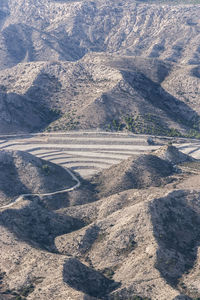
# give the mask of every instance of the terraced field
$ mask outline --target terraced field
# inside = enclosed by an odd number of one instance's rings
[[[147,141],[148,136],[120,133],[100,132],[81,132],[49,133],[9,136],[0,136],[0,150],[5,149],[9,149],[27,151],[36,156],[50,161],[71,169],[79,173],[82,177],[87,178],[104,168],[108,168],[113,164],[115,164],[135,154],[139,154],[159,148],[162,143],[167,143],[169,139],[162,139],[155,145],[149,145]],[[191,155],[195,158],[200,159],[200,141],[179,139],[175,145],[183,152]]]

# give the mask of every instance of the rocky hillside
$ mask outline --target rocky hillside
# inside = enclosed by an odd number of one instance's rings
[[[31,0],[11,0],[7,1],[1,1],[0,46],[1,44],[0,61],[0,67],[4,68],[13,66],[21,62],[31,61],[67,60],[73,61],[79,59],[89,52],[106,52],[137,56],[152,57],[185,64],[199,64],[200,60],[199,41],[199,22],[200,8],[198,4],[189,4],[185,5],[184,1],[180,1],[177,5],[171,5],[174,1],[163,2],[155,1],[149,4],[142,1],[133,1],[127,0],[122,2],[109,0],[89,1],[57,1],[39,0],[35,1]]]
[[[56,191],[69,188],[75,185],[76,181],[72,179],[71,175],[67,171],[61,167],[52,163],[47,162],[32,155],[28,153],[19,151],[8,151],[2,150],[0,153],[0,200],[1,206],[7,204],[22,194],[35,194],[55,192]]]
[[[173,164],[174,165],[184,163],[191,162],[195,161],[195,159],[188,155],[180,151],[175,147],[171,145],[166,145],[153,152],[153,154],[157,156],[162,159],[163,159]]]
[[[140,180],[145,164],[149,184],[133,188],[124,185],[124,190],[120,192],[116,187],[111,196],[97,199],[100,194],[96,189],[96,195],[89,194],[87,202],[63,205],[59,207],[48,206],[48,201],[58,201],[58,195],[47,197],[23,197],[10,208],[0,208],[0,229],[1,233],[0,244],[0,298],[4,300],[13,299],[50,299],[53,293],[55,299],[86,300],[100,299],[105,300],[127,299],[154,300],[192,300],[200,298],[199,265],[199,231],[200,221],[199,162],[195,161],[196,170],[193,174],[194,164],[187,156],[187,172],[174,173],[174,178],[173,182],[162,181],[162,188],[154,187],[155,179],[155,170],[159,167],[156,174],[167,176],[171,174],[171,164],[167,158],[161,159],[153,155],[146,155],[135,160],[135,164],[141,168],[137,170]],[[30,178],[30,161],[36,166],[35,157],[18,153],[3,153],[7,158],[12,157],[20,171],[22,156],[24,169]],[[183,154],[170,147],[161,149],[155,153],[175,153],[171,158],[181,159]],[[194,181],[194,175],[197,179],[192,191],[188,189]],[[19,179],[15,182],[15,186],[22,184]],[[119,171],[118,176],[123,176],[123,170]],[[25,165],[29,158],[29,170]],[[181,186],[185,187],[184,191]]]
[[[154,1],[150,2],[140,1],[86,1],[56,1],[11,0],[0,2],[0,71],[0,133],[29,132],[44,130],[63,130],[97,128],[109,130],[127,130],[137,133],[174,136],[187,135],[191,137],[199,137],[200,120],[199,115],[199,95],[200,77],[199,66],[200,60],[199,31],[200,25],[199,21],[200,7],[198,3],[188,4],[181,0],[175,3],[171,1]]]
[[[18,94],[14,93],[6,93],[5,86],[1,86],[0,97],[0,112],[1,116],[0,123],[1,128],[0,131],[1,134],[8,133],[31,132],[35,131],[37,132],[43,129],[45,129],[48,124],[53,121],[58,117],[58,114],[54,111],[47,107],[42,106],[42,104],[33,100],[29,100],[23,95]]]
[[[177,165],[185,163],[189,164],[196,161],[195,159],[190,156],[185,154],[180,151],[175,147],[171,145],[166,145],[151,153],[146,154],[142,155],[138,155],[135,157],[130,157],[130,158],[112,166],[109,168],[102,171],[96,175],[91,178],[91,181],[94,185],[96,189],[99,193],[101,197],[109,196],[129,189],[142,189],[147,188],[151,186],[163,186],[169,183],[174,181],[173,175],[182,171],[177,167]]]
[[[115,165],[108,169],[104,170],[95,176],[92,180],[97,187],[98,190],[102,196],[108,196],[124,190],[136,188],[145,188],[151,186],[160,186],[170,180],[168,176],[172,175],[175,171],[171,163],[161,159],[156,156],[148,154],[150,155],[142,155],[135,159],[129,158],[131,159],[126,160],[119,164]]]
[[[19,64],[15,67],[0,71],[1,93],[1,106],[0,133],[25,132],[44,130],[64,130],[96,128],[119,131],[126,130],[136,133],[143,133],[161,135],[177,136],[181,134],[198,137],[200,124],[199,109],[200,78],[194,73],[196,66],[179,67],[173,63],[169,63],[154,59],[148,59],[137,57],[121,57],[94,53],[87,55],[78,62],[43,62]]]

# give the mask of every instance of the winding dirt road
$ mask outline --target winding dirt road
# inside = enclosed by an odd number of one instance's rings
[[[49,193],[27,194],[23,194],[21,195],[16,199],[12,202],[7,205],[1,206],[0,209],[10,208],[11,207],[22,200],[23,200],[23,197],[34,196],[49,196],[56,195],[60,193],[73,191],[74,190],[80,186],[80,182],[79,180],[70,170],[66,169],[66,170],[76,182],[76,183],[73,187]]]
[[[80,174],[84,178],[88,178],[105,168],[109,168],[111,165],[116,164],[129,157],[135,154],[141,154],[149,151],[158,149],[161,145],[148,145],[147,140],[148,136],[142,135],[137,135],[125,133],[116,133],[95,131],[91,132],[83,131],[85,132],[65,132],[45,133],[31,134],[9,135],[0,136],[0,150],[6,149],[26,151],[38,157],[52,162],[65,167],[68,172],[77,183],[71,188],[58,191],[52,193],[42,194],[40,196],[52,195],[73,190],[80,186],[80,181],[69,169],[73,170]],[[200,159],[200,141],[196,140],[183,139],[179,139],[179,143],[173,145],[177,146],[183,153],[189,154],[195,158]],[[23,196],[36,196],[40,194],[27,194],[19,196],[14,202],[0,208],[5,208],[13,206],[15,203],[21,200]],[[171,139],[162,137],[167,141]]]

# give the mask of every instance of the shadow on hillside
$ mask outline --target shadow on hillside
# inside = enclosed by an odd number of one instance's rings
[[[200,79],[200,66],[198,66],[194,68],[191,70],[191,75]]]
[[[48,32],[44,29],[40,30],[35,27],[24,24],[11,24],[3,29],[2,33],[7,51],[13,62],[13,66],[25,60],[32,61],[38,60],[37,53],[33,44],[32,35],[35,34],[40,41],[44,51],[39,54],[43,56],[43,61],[49,60],[48,54],[44,53],[49,50],[54,51],[60,55],[59,59],[67,61],[73,61],[81,59],[86,53],[86,49],[80,45],[80,41],[78,39],[76,40],[68,35],[64,29],[63,29],[55,35]],[[0,10],[0,17],[6,14]],[[59,2],[64,2],[63,0]]]
[[[98,297],[98,299],[105,299],[104,297],[110,292],[118,287],[119,287],[120,284],[111,280],[107,278],[99,272],[91,268],[90,268],[83,264],[78,260],[74,258],[70,258],[72,259],[67,260],[64,265],[63,268],[63,281],[68,284],[68,285],[74,289],[82,292],[86,294],[87,294],[84,299],[87,299],[87,295],[91,296],[92,297]]]
[[[112,166],[111,168],[103,171],[97,174],[92,178],[92,182],[96,188],[99,193],[99,197],[108,197],[111,195],[130,189],[139,189],[146,188],[152,186],[160,186],[172,182],[173,178],[169,177],[174,174],[175,171],[172,164],[154,155],[148,154],[150,155],[141,155],[134,159],[129,159],[124,161],[117,165]]]
[[[35,56],[33,44],[31,39],[32,33],[32,31],[30,27],[25,24],[10,24],[10,25],[4,28],[2,32],[2,34],[4,38],[5,45],[7,49],[9,55],[12,59],[14,65],[21,62],[26,58],[26,57],[28,53],[28,60],[32,62],[35,58]]]
[[[62,86],[59,80],[53,75],[51,75],[47,73],[42,73],[42,72],[37,75],[37,76],[30,87],[25,94],[25,96],[32,100],[33,102],[37,102],[39,101],[41,102],[41,106],[44,105],[45,101],[45,100],[49,100],[49,97],[53,95],[52,94],[59,92]]]
[[[177,296],[171,300],[195,300],[185,295],[180,295],[178,296]],[[198,300],[198,298],[196,299]]]
[[[54,242],[54,240],[57,236],[65,234],[81,228],[85,225],[83,221],[69,216],[65,216],[49,211],[43,207],[38,197],[34,197],[30,203],[20,209],[7,209],[1,212],[0,213],[0,224],[8,229],[12,233],[16,235],[19,239],[29,243],[33,246],[55,252],[57,251]]]
[[[190,107],[187,104],[175,97],[174,97],[162,88],[160,84],[154,82],[142,73],[138,72],[127,72],[121,71],[124,78],[146,101],[151,103],[155,108],[159,108],[166,114],[168,118],[182,125],[187,126],[191,128],[195,125],[195,121],[200,119],[200,116]]]
[[[6,117],[0,119],[0,133],[5,134],[35,132],[45,129],[47,125],[59,117],[58,113],[40,102],[39,99],[31,99],[26,96],[27,95],[23,96],[15,93],[8,93],[2,92],[4,93],[0,93],[0,98],[1,106],[0,113]]]
[[[26,194],[30,193],[29,189],[22,183],[19,177],[17,169],[15,165],[14,158],[10,156],[9,158],[5,156],[4,158],[3,153],[2,154],[2,155],[0,163],[0,176],[1,180],[0,181],[0,191],[4,194],[6,199],[7,198],[12,199],[16,197],[17,198],[19,194]],[[5,206],[7,204],[8,204],[6,200]]]
[[[175,191],[163,198],[155,199],[150,208],[152,221],[154,230],[154,235],[157,241],[159,248],[157,251],[157,256],[156,267],[162,276],[170,285],[175,286],[179,283],[179,279],[183,274],[188,272],[193,267],[197,257],[197,249],[200,244],[200,220],[199,207],[195,209],[195,204],[198,204],[200,200],[198,195],[192,195],[185,191]]]

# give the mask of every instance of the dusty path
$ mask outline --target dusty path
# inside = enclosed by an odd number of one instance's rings
[[[0,209],[10,208],[11,207],[18,202],[19,202],[24,199],[23,198],[23,197],[28,196],[49,196],[56,195],[60,193],[72,191],[79,187],[80,186],[80,182],[79,180],[70,170],[66,169],[66,170],[76,182],[76,183],[73,187],[56,191],[54,192],[48,193],[28,194],[23,194],[21,195],[11,203],[7,205],[1,206]]]

